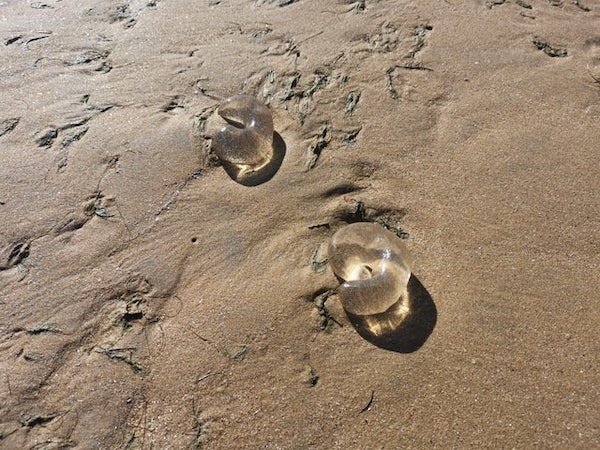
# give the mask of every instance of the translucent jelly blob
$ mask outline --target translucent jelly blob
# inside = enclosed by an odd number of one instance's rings
[[[267,106],[252,96],[239,94],[225,100],[218,106],[218,114],[228,123],[218,131],[213,138],[212,145],[214,151],[223,164],[234,168],[236,178],[242,178],[252,172],[258,171],[268,165],[273,158],[274,150],[273,144],[274,134],[273,121],[271,112]]]
[[[384,313],[401,301],[407,290],[407,285],[411,275],[412,259],[404,243],[393,233],[374,223],[353,223],[342,228],[334,234],[328,247],[329,263],[335,275],[343,281],[337,291],[344,309],[349,313],[359,316],[365,316]]]

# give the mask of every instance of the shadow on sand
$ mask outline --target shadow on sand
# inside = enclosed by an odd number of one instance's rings
[[[409,279],[406,294],[406,298],[402,298],[385,312],[369,316],[359,316],[346,313],[350,321],[360,335],[366,340],[378,347],[400,353],[410,353],[419,349],[426,341],[435,327],[437,319],[437,310],[431,296],[414,274]]]

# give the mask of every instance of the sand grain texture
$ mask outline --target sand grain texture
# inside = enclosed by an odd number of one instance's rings
[[[600,2],[494,1],[283,1],[101,0],[28,2],[4,0],[0,6],[0,448],[328,448],[596,448],[600,446],[600,343],[598,301],[600,258],[600,34]],[[334,295],[323,304],[314,298],[337,285],[336,278],[314,259],[338,227],[356,219],[379,220],[406,232],[419,279],[435,303],[437,322],[429,339],[414,353],[395,353],[372,346],[354,330]],[[287,150],[280,170],[269,182],[250,188],[234,183],[208,153],[219,100],[239,92],[255,95],[269,105]]]

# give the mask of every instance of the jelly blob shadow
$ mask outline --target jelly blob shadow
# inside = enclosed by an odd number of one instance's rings
[[[225,100],[218,106],[218,113],[227,123],[213,137],[212,147],[227,174],[235,181],[246,186],[256,186],[270,180],[280,168],[286,153],[286,145],[282,137],[273,129],[273,121],[271,112],[267,106],[252,96],[239,94]]]
[[[340,284],[337,290],[342,305],[350,321],[362,337],[377,346],[393,351],[406,353],[414,351],[421,347],[431,333],[437,320],[437,312],[431,297],[416,277],[411,273],[412,257],[403,241],[394,234],[377,224],[365,222],[358,222],[343,227],[334,234],[328,247],[329,263]]]
[[[400,301],[396,303],[383,313],[366,316],[355,315],[346,311],[349,320],[360,336],[377,347],[400,353],[411,353],[422,347],[432,333],[437,321],[437,310],[432,297],[416,276],[412,274],[408,283],[407,288]]]

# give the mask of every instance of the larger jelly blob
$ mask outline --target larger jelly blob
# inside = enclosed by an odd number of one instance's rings
[[[412,258],[404,243],[393,233],[374,223],[355,223],[346,226],[337,231],[331,239],[328,250],[330,265],[334,273],[342,282],[337,291],[344,309],[349,313],[359,316],[366,316],[383,313],[399,303],[405,295],[411,274]]]
[[[257,99],[249,95],[239,94],[225,100],[218,106],[218,114],[228,123],[217,132],[213,138],[212,146],[215,153],[222,162],[236,167],[236,177],[243,177],[250,173],[264,168],[273,158],[274,150],[273,146],[274,130],[272,115],[268,107]]]

